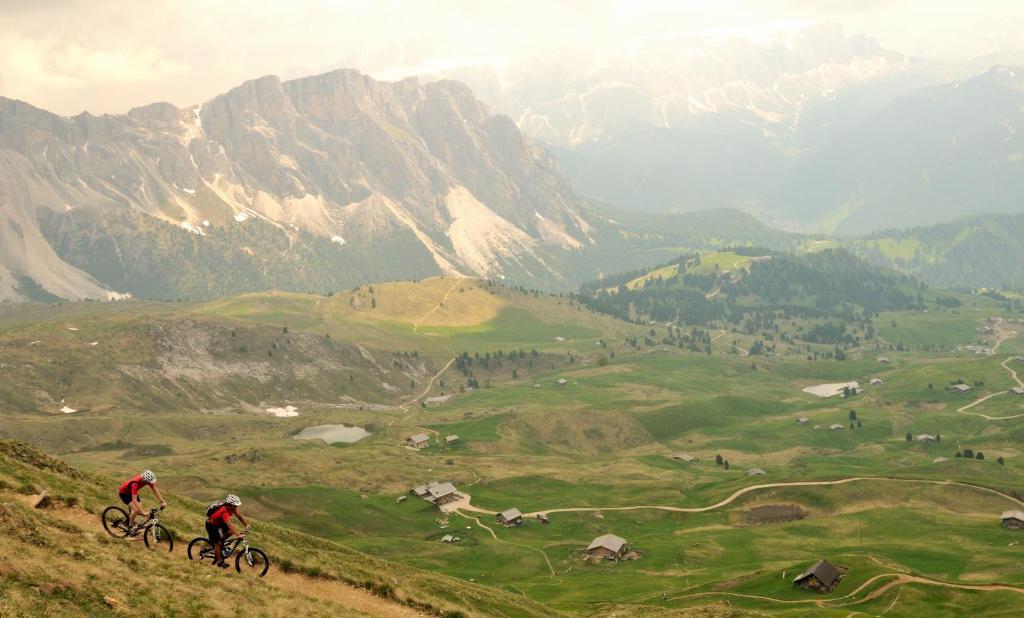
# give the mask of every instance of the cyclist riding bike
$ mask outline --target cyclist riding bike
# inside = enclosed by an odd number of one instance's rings
[[[123,503],[129,507],[129,536],[136,533],[135,521],[137,516],[144,516],[139,490],[144,487],[149,487],[159,501],[162,507],[166,508],[167,503],[162,497],[156,485],[156,476],[152,471],[147,469],[140,474],[133,477],[121,484],[118,490],[118,494]]]
[[[222,568],[227,568],[228,564],[222,559],[222,550],[224,542],[232,536],[241,536],[231,522],[232,518],[236,516],[246,526],[245,531],[249,530],[251,526],[239,510],[241,503],[240,497],[230,493],[222,503],[212,505],[208,510],[208,518],[205,525],[209,540],[214,548],[215,557],[214,564]]]

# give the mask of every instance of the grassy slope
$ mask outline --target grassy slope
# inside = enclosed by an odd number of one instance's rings
[[[803,353],[754,359],[728,354],[733,335],[715,341],[713,357],[670,351],[628,355],[619,335],[605,337],[619,353],[607,366],[598,366],[592,339],[554,343],[545,324],[591,328],[605,336],[596,317],[549,298],[545,319],[526,323],[516,345],[530,345],[530,337],[551,351],[591,350],[590,358],[572,365],[537,364],[529,374],[427,409],[396,413],[309,407],[300,418],[251,421],[244,416],[199,414],[189,410],[148,416],[144,425],[127,413],[120,419],[131,439],[169,444],[171,453],[154,455],[116,446],[68,454],[76,465],[113,475],[144,464],[158,468],[169,487],[204,501],[229,488],[241,492],[255,515],[318,534],[374,556],[526,596],[564,610],[591,613],[724,603],[724,596],[686,597],[710,589],[799,599],[780,577],[823,555],[853,568],[838,596],[875,574],[915,572],[931,578],[969,583],[1004,581],[1018,586],[1016,533],[999,529],[997,514],[1010,506],[1004,499],[967,489],[869,483],[829,489],[782,490],[750,495],[722,510],[685,515],[646,511],[556,514],[551,525],[497,531],[497,541],[472,521],[454,518],[446,530],[437,525],[437,512],[418,500],[394,501],[413,484],[431,478],[453,478],[481,507],[535,509],[588,505],[604,507],[641,504],[706,505],[754,482],[744,472],[755,465],[769,471],[764,481],[831,479],[862,474],[962,480],[1010,491],[1024,487],[1018,422],[991,423],[954,412],[972,399],[943,392],[941,385],[958,377],[981,383],[977,396],[1004,389],[1012,383],[998,362],[1024,347],[1011,339],[994,358],[977,358],[952,349],[975,339],[974,322],[989,314],[910,313],[885,316],[918,333],[913,346],[943,341],[944,352],[861,349],[844,362],[808,361]],[[1019,598],[1008,593],[952,591],[912,585],[855,608],[880,614],[896,599],[901,614],[1010,612]],[[481,350],[500,343],[506,328],[444,323],[413,330],[409,323],[398,335],[421,349],[421,339],[480,341]],[[579,560],[579,548],[604,531],[623,535],[645,553],[641,560],[617,565],[588,565]],[[376,423],[374,436],[351,446],[292,441],[288,434],[302,426],[331,422]],[[875,377],[886,383],[850,401],[820,400],[799,391],[811,383]],[[760,526],[747,526],[745,513],[752,505],[797,503],[812,515],[804,521]],[[395,446],[403,436],[423,426],[464,437],[457,449],[414,452]],[[767,612],[846,615],[851,611],[757,603],[732,596],[732,605]],[[808,415],[814,424],[845,423],[852,408],[864,426],[852,431],[818,432],[794,424],[795,416]],[[957,441],[989,456],[983,462],[952,459]],[[923,445],[902,440],[906,432],[942,433],[942,444]],[[224,464],[224,454],[261,449],[262,461]],[[203,427],[192,439],[149,431],[149,427]],[[1002,411],[1022,406],[1017,401],[996,398],[978,408]],[[702,460],[693,466],[668,459],[673,450],[692,452]],[[440,546],[436,537],[448,531],[466,538],[460,545]],[[527,303],[543,301],[528,295],[514,309],[536,316]],[[729,472],[713,464],[717,452],[733,463]],[[885,367],[873,360],[883,352],[894,361]],[[569,380],[564,388],[553,385],[558,376]],[[1007,466],[995,464],[995,455],[1006,456]]]
[[[390,563],[317,538],[257,521],[255,544],[265,549],[271,557],[274,573],[265,580],[254,580],[189,563],[184,553],[188,538],[201,531],[202,504],[170,495],[170,507],[162,519],[179,538],[171,555],[155,554],[133,543],[111,539],[102,530],[97,515],[110,501],[115,480],[83,474],[20,443],[0,441],[0,518],[9,532],[0,537],[7,560],[0,564],[5,574],[0,580],[0,609],[15,615],[95,615],[110,611],[105,596],[124,602],[127,609],[147,615],[193,615],[248,612],[264,615],[327,615],[350,614],[352,608],[320,595],[315,581],[289,582],[279,572],[305,573],[378,590],[393,600],[439,611],[460,611],[467,615],[548,616],[552,610],[497,590]],[[16,495],[44,489],[57,501],[57,511],[31,510]]]

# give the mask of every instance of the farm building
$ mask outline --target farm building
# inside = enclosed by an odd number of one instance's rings
[[[927,442],[925,443],[937,442],[937,438],[935,436],[928,434],[921,434],[916,436],[916,440],[920,442]]]
[[[840,569],[826,560],[822,559],[817,562],[793,580],[794,587],[806,590],[813,590],[822,593],[827,593],[833,591],[841,580],[843,573]]]
[[[874,386],[878,386],[883,385],[883,381],[881,379],[877,378],[871,378],[869,382],[870,385]]]
[[[837,423],[835,423],[829,426],[830,430],[836,431],[840,431],[845,429],[844,425]]]
[[[627,543],[624,539],[613,534],[607,534],[595,538],[588,547],[587,550],[590,556],[616,561],[620,560],[625,554],[627,550]]]
[[[961,384],[950,385],[947,389],[948,390],[955,393],[960,393],[960,394],[968,392],[973,388],[966,384],[961,383]]]
[[[889,358],[884,356],[880,356],[879,358],[878,356],[877,362],[884,364],[886,364],[890,363],[890,359]]]
[[[1010,529],[1024,529],[1024,511],[1018,510],[1009,510],[1002,513],[1001,518],[1003,527]]]
[[[459,441],[459,436],[455,434],[453,434],[445,437],[445,441],[446,445],[450,445],[455,443]]]
[[[805,425],[809,422],[809,418],[805,417],[801,417],[797,419],[797,424],[801,426]]]
[[[433,504],[440,505],[453,501],[460,497],[456,490],[455,486],[450,482],[440,482],[431,481],[431,482],[413,487],[410,491],[411,494]]]
[[[523,524],[523,514],[516,508],[511,508],[497,514],[496,518],[496,522],[506,527],[515,527]]]
[[[455,538],[453,535],[447,534],[441,538],[441,542],[444,543],[448,544],[453,543],[455,542]]]
[[[752,468],[747,471],[748,476],[757,476],[766,475],[766,473],[763,469],[757,468]]]
[[[683,461],[689,463],[694,463],[698,461],[698,458],[686,453],[678,452],[673,455],[673,459]]]
[[[567,380],[563,378],[559,378],[555,383],[559,386],[565,386],[568,382]]]
[[[1016,395],[1024,395],[1024,387],[1016,386],[1010,389],[1011,393],[1015,394]]]
[[[429,435],[422,433],[407,437],[406,442],[408,446],[419,449],[425,448],[429,446]]]

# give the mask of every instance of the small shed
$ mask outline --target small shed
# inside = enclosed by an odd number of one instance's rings
[[[515,527],[523,524],[523,514],[516,508],[511,508],[497,514],[496,519],[497,523],[506,527]]]
[[[455,539],[454,535],[446,534],[441,538],[441,542],[447,544],[454,543]]]
[[[843,424],[835,423],[829,426],[830,430],[836,431],[840,431],[845,429],[846,428]]]
[[[806,590],[812,590],[821,593],[827,593],[833,591],[839,583],[844,573],[837,567],[826,560],[821,559],[793,580],[794,587]]]
[[[821,430],[824,428],[820,425],[816,425],[812,428],[816,431],[819,430]]]
[[[937,442],[937,437],[929,434],[921,434],[916,436],[916,440],[920,442],[930,443]]]
[[[408,446],[419,449],[425,448],[429,446],[429,437],[426,433],[421,433],[408,437],[406,441]]]
[[[590,556],[608,559],[614,561],[620,560],[625,554],[627,550],[627,543],[624,539],[613,534],[605,534],[594,539],[588,547],[587,551]]]
[[[759,476],[766,475],[766,473],[763,469],[757,468],[752,468],[747,471],[748,476]]]
[[[687,463],[694,463],[698,461],[698,459],[690,454],[681,452],[673,453],[673,459],[683,461]]]
[[[1009,510],[1002,513],[1001,518],[1003,527],[1010,529],[1024,529],[1024,511],[1020,510]]]
[[[1015,394],[1016,395],[1024,395],[1024,387],[1016,386],[1010,389],[1011,393]]]
[[[877,378],[872,378],[869,380],[869,384],[873,386],[880,386],[884,384],[884,383],[881,379]]]
[[[959,384],[955,384],[948,387],[947,390],[956,393],[960,393],[960,394],[968,392],[973,388],[966,384],[961,383]]]
[[[806,425],[809,421],[810,419],[807,417],[801,417],[796,420],[798,425],[802,426]]]
[[[884,364],[888,364],[890,363],[890,359],[885,356],[881,356],[877,358],[877,362]]]
[[[564,378],[559,378],[555,383],[559,386],[564,386],[569,382]]]
[[[459,441],[459,436],[455,434],[453,434],[445,437],[445,441],[446,445],[450,445],[455,443]]]

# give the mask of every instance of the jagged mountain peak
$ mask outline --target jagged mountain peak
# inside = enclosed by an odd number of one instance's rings
[[[61,285],[63,297],[96,296],[104,279],[111,286],[132,280],[120,246],[105,238],[113,224],[144,227],[152,235],[168,229],[199,245],[226,242],[224,234],[247,235],[246,226],[282,236],[288,244],[326,242],[345,269],[375,271],[359,261],[397,238],[411,255],[427,254],[435,272],[496,276],[562,277],[544,257],[553,251],[573,251],[590,242],[584,206],[544,151],[522,135],[508,116],[493,116],[463,83],[450,81],[422,84],[416,79],[382,82],[348,68],[291,80],[268,75],[248,81],[201,104],[181,109],[164,102],[140,106],[120,115],[61,117],[10,99],[0,99],[0,207],[5,215],[36,231],[40,212],[62,255],[75,263],[60,266],[80,278],[80,293],[69,293],[75,285]],[[71,245],[75,224],[87,227],[112,255],[101,259]],[[25,258],[0,263],[15,277],[32,269],[31,278],[48,290],[50,268],[29,267]],[[403,255],[394,255],[384,271],[418,277],[423,269],[402,268]],[[247,245],[236,248],[256,260],[256,249]],[[40,233],[34,243],[50,247]]]

